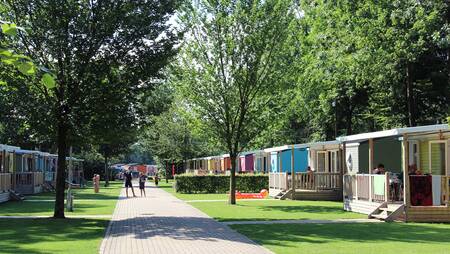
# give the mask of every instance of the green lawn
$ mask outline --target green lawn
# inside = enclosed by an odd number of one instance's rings
[[[421,254],[428,253],[439,254],[450,253],[450,224],[443,224],[383,223],[375,224],[282,224],[260,225],[232,225],[233,228],[276,253],[291,254],[349,254],[353,253],[358,254]]]
[[[42,219],[0,219],[0,253],[35,253],[39,254],[50,253],[97,253],[102,239],[105,233],[105,229],[108,223],[109,219],[58,219],[44,218]],[[84,189],[78,189],[74,190],[75,196],[75,212],[66,212],[66,215],[112,215],[122,186],[122,182],[114,182],[107,188],[102,186],[98,194],[94,193],[92,187]],[[33,201],[13,202],[15,201],[0,204],[0,215],[6,216],[19,215],[43,215],[50,216],[53,214],[54,202],[54,193],[43,193],[33,196],[27,196],[27,200]]]
[[[343,211],[343,206],[341,202],[317,201],[309,201],[275,200],[269,199],[258,201],[253,201],[238,200],[237,205],[233,206],[227,204],[227,194],[184,194],[176,193],[172,187],[172,182],[167,183],[162,180],[159,187],[181,199],[186,201],[199,200],[224,200],[215,202],[192,202],[190,204],[204,212],[219,221],[259,220],[303,219],[338,219],[361,218],[368,218],[365,215]]]
[[[92,254],[97,253],[105,232],[108,220],[96,219],[66,219],[62,220],[58,219],[0,219],[0,253],[34,253],[38,254],[51,253],[75,253]]]
[[[215,202],[189,203],[219,221],[261,220],[270,220],[293,219],[302,220],[321,219],[325,220],[359,218],[367,218],[367,216],[365,215],[343,211],[342,203],[325,201],[297,201],[285,200],[281,201],[277,200],[264,200],[262,201],[238,201],[236,205],[232,206],[227,204],[226,202]]]
[[[113,213],[122,184],[121,182],[112,182],[110,186],[106,188],[102,186],[100,189],[100,193],[94,193],[92,187],[88,187],[84,189],[74,189],[75,200],[74,201],[74,212],[66,212],[66,215],[105,215]],[[49,192],[26,197],[26,199],[31,201],[15,202],[12,201],[0,204],[0,215],[3,216],[40,215],[46,215],[50,216],[53,214],[54,204],[54,193],[47,193]]]
[[[169,183],[168,183],[163,179],[164,180],[160,181],[158,187],[159,187],[172,194],[178,198],[182,200],[188,201],[195,200],[222,200],[226,201],[228,199],[228,195],[226,194],[188,194],[176,193],[173,188],[172,185],[173,185],[173,181],[169,181]]]

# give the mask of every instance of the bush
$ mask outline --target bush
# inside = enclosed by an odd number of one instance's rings
[[[185,193],[225,193],[229,191],[230,181],[230,176],[220,175],[194,176],[195,175],[182,174],[184,175],[175,175],[175,183],[174,187],[176,192]],[[236,175],[236,190],[243,192],[259,192],[263,189],[268,189],[268,185],[269,180],[268,175],[264,175]]]

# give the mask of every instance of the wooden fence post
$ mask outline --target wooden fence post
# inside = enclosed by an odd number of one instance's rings
[[[390,187],[389,178],[390,180],[389,173],[389,172],[386,172],[385,175],[385,202],[389,202]]]

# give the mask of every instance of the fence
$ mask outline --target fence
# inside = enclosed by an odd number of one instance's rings
[[[309,173],[305,172],[295,173],[295,183],[296,189],[311,190],[339,190],[342,185],[342,181],[340,173],[321,172]]]
[[[0,192],[5,192],[11,189],[11,174],[9,173],[0,173]]]
[[[286,190],[289,189],[289,181],[287,173],[269,173],[269,188],[274,189]]]
[[[450,176],[438,175],[409,175],[409,188],[410,202],[412,206],[438,206],[449,205],[450,185]]]
[[[23,185],[24,186],[38,186],[43,184],[44,180],[44,176],[42,172],[20,172],[18,173],[14,173],[14,182],[15,186]]]
[[[395,197],[391,196],[389,177],[389,172],[384,175],[364,174],[348,175],[344,175],[343,180],[343,194],[345,198],[350,199],[360,200],[364,200],[372,202],[382,202],[393,201]]]
[[[295,174],[295,185],[296,189],[307,190],[313,190],[317,191],[324,190],[339,190],[342,185],[342,179],[340,173],[319,172],[315,173],[310,173],[303,172]],[[286,173],[269,173],[269,188],[279,189],[284,190],[291,188],[292,177]]]

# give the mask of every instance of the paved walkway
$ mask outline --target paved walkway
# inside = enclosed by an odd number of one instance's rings
[[[267,254],[271,252],[253,242],[246,237],[231,229],[227,226],[214,220],[202,212],[161,189],[153,187],[147,187],[147,198],[122,198],[126,195],[123,189],[120,197],[100,249],[100,254],[113,254],[117,253],[124,254],[144,253],[197,254],[209,253],[218,254],[238,253],[253,254]],[[136,188],[136,195],[140,191]]]
[[[244,225],[249,224],[253,225],[258,224],[330,224],[357,223],[384,223],[384,221],[373,219],[337,219],[333,220],[280,220],[258,221],[232,221],[222,222],[223,224],[228,225]]]

